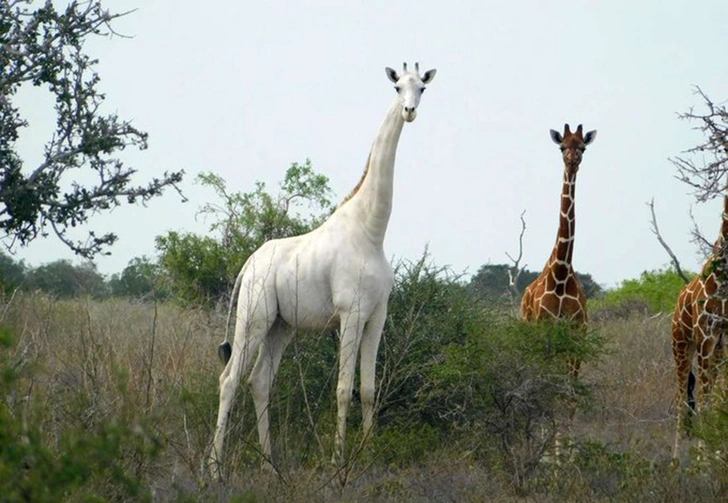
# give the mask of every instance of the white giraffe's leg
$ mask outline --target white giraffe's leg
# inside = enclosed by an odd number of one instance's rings
[[[223,447],[227,424],[235,395],[242,376],[246,374],[261,342],[272,326],[277,316],[275,291],[271,288],[258,294],[253,289],[257,286],[265,287],[265,285],[258,284],[250,286],[250,291],[241,291],[239,301],[239,314],[236,326],[231,358],[220,377],[220,396],[217,423],[211,451],[208,463],[208,468],[213,476],[220,479],[222,475],[220,462],[222,458]]]
[[[387,315],[387,302],[385,300],[376,308],[371,318],[367,323],[365,327],[361,342],[360,381],[362,409],[363,429],[363,438],[367,440],[373,427],[373,423],[375,398],[375,386],[376,364],[378,349]]]
[[[271,462],[271,448],[269,415],[270,393],[284,351],[291,339],[293,332],[289,326],[280,318],[278,318],[261,344],[259,354],[248,381],[251,385],[256,412],[259,440],[262,450],[267,462]]]
[[[360,312],[352,313],[348,312],[341,315],[341,329],[339,355],[339,371],[337,389],[337,427],[333,463],[338,466],[342,466],[344,454],[347,420],[351,400],[356,363],[363,330],[363,322],[360,318]]]

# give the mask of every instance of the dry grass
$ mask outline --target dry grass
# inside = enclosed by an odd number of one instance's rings
[[[43,295],[19,296],[3,308],[3,322],[11,327],[20,339],[12,357],[16,363],[32,368],[7,402],[17,412],[31,399],[39,401],[48,416],[41,419],[43,432],[52,446],[68,423],[92,430],[102,422],[114,421],[143,427],[162,445],[157,457],[130,456],[123,463],[143,480],[157,501],[590,501],[680,501],[694,484],[705,486],[704,482],[666,471],[674,430],[673,411],[674,379],[669,344],[669,320],[663,316],[603,322],[597,327],[606,339],[608,351],[599,361],[583,367],[583,377],[595,387],[594,405],[589,411],[578,414],[574,427],[577,440],[592,439],[642,460],[619,480],[632,480],[640,476],[640,467],[651,466],[643,491],[615,486],[613,475],[586,476],[579,467],[566,467],[556,475],[545,469],[531,494],[519,497],[507,475],[470,453],[467,445],[447,445],[404,467],[379,463],[372,453],[353,468],[343,489],[338,475],[328,464],[316,462],[289,463],[278,476],[260,472],[254,459],[255,447],[250,406],[243,421],[243,408],[238,406],[225,457],[232,469],[226,484],[210,483],[199,470],[212,434],[217,404],[217,379],[221,368],[215,351],[224,331],[224,317],[165,305],[143,304],[118,300],[99,302],[85,300],[57,301]],[[723,487],[713,487],[701,497],[706,501],[718,501]],[[319,430],[328,437],[334,427],[319,425]],[[279,445],[296,448],[283,438]],[[276,435],[286,434],[286,428],[279,426]]]
[[[584,367],[583,374],[585,381],[594,385],[595,397],[592,411],[580,415],[575,426],[580,433],[625,448],[629,447],[650,458],[664,460],[670,457],[674,435],[673,401],[675,394],[675,377],[670,344],[670,317],[662,314],[653,317],[634,315],[627,319],[617,319],[593,324],[593,329],[598,330],[606,340],[606,354],[597,362]]]

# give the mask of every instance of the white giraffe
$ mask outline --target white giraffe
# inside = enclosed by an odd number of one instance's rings
[[[405,62],[402,75],[387,66],[386,75],[395,85],[397,97],[389,109],[373,143],[363,177],[352,193],[320,227],[304,235],[268,241],[249,257],[235,281],[230,310],[237,294],[235,335],[232,348],[226,337],[219,350],[226,365],[220,377],[220,397],[217,424],[208,466],[217,477],[221,476],[221,458],[228,418],[239,381],[248,370],[257,350],[257,357],[249,379],[256,411],[259,440],[265,458],[270,462],[269,399],[271,387],[285,348],[297,328],[322,329],[332,326],[340,330],[339,367],[337,390],[337,427],[335,441],[334,463],[343,463],[347,417],[351,400],[357,353],[361,350],[360,377],[364,439],[371,433],[374,417],[376,356],[387,312],[387,303],[393,283],[393,272],[383,250],[383,243],[392,207],[394,166],[397,146],[404,123],[413,121],[425,86],[435,77],[436,69],[420,75],[417,63],[414,71],[408,71]]]

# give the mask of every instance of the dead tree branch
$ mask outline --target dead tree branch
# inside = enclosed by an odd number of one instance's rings
[[[519,296],[517,285],[517,282],[523,270],[525,269],[526,265],[521,266],[520,264],[523,254],[523,239],[526,229],[526,222],[524,217],[526,210],[523,210],[520,216],[521,224],[521,230],[519,238],[518,256],[515,258],[505,251],[507,257],[513,262],[513,265],[508,267],[509,280],[508,291],[511,297],[511,301],[515,304],[515,303]]]
[[[649,206],[651,213],[651,231],[656,237],[658,241],[669,255],[672,263],[677,273],[686,284],[690,281],[682,269],[678,259],[672,250],[662,237],[658,226],[654,204],[654,197],[649,203],[645,203]]]
[[[690,242],[695,245],[702,260],[705,259],[713,253],[714,243],[711,242],[705,237],[698,224],[691,208],[689,214],[691,219],[692,225],[690,232],[691,237]]]

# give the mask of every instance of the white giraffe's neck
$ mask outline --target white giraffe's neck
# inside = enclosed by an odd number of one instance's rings
[[[402,115],[402,107],[397,99],[387,113],[371,148],[366,174],[358,190],[347,203],[363,227],[365,232],[374,242],[379,244],[383,243],[392,209],[394,172],[394,166],[397,147],[404,123]]]

